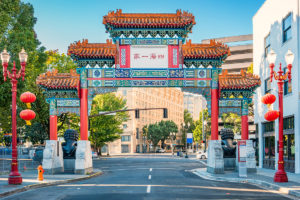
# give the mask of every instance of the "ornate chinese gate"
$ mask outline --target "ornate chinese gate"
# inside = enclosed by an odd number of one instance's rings
[[[78,173],[87,173],[92,167],[88,136],[88,115],[93,97],[97,94],[114,92],[120,87],[180,87],[182,91],[196,93],[205,96],[211,116],[211,140],[217,141],[210,145],[212,158],[216,156],[216,148],[221,145],[218,139],[218,118],[220,105],[220,113],[227,112],[234,112],[243,116],[242,139],[248,139],[248,129],[247,116],[248,104],[254,90],[260,83],[259,78],[249,74],[243,73],[235,75],[230,75],[225,72],[221,74],[221,65],[230,53],[229,49],[226,45],[213,41],[208,44],[195,44],[185,39],[195,23],[194,16],[190,13],[178,11],[173,14],[128,14],[118,10],[103,17],[103,23],[113,40],[109,40],[105,43],[89,43],[85,40],[74,43],[69,46],[68,53],[78,65],[76,72],[60,74],[55,71],[45,73],[38,77],[37,82],[45,91],[47,95],[47,100],[50,104],[50,141],[57,141],[57,115],[66,112],[80,114],[80,131],[81,141],[79,141],[76,156],[76,169]],[[219,168],[215,163],[211,163],[212,168]]]

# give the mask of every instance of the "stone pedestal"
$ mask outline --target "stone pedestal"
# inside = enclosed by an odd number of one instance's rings
[[[75,170],[75,159],[64,159],[64,171],[65,173],[69,173],[74,174]]]
[[[236,167],[236,158],[224,158],[224,170],[227,171],[235,171]]]
[[[217,140],[210,140],[208,144],[208,147],[207,172],[212,173],[218,174],[220,173],[224,173],[224,165],[223,152],[221,144],[221,141]]]
[[[75,174],[87,174],[92,172],[93,171],[92,154],[91,148],[90,141],[85,140],[81,140],[77,142],[76,158],[75,163]]]
[[[43,160],[42,164],[46,174],[55,174],[62,173],[64,172],[64,168],[63,155],[61,143],[60,141],[52,140],[47,140],[46,142],[46,146],[43,153]]]
[[[255,151],[253,145],[253,141],[251,140],[246,140],[246,144],[247,154],[246,161],[247,173],[256,173],[257,169],[256,166]],[[239,148],[237,144],[236,157],[236,166],[239,166],[238,159],[238,154]],[[237,171],[239,170],[239,167],[236,167]]]

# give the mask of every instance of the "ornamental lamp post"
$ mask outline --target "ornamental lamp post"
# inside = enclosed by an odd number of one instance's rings
[[[288,79],[289,83],[291,82],[291,74],[292,64],[294,59],[294,55],[289,49],[287,52],[285,56],[285,60],[287,65],[288,73],[287,71],[284,75],[284,71],[282,70],[281,63],[280,64],[279,70],[277,73],[273,70],[275,65],[276,57],[277,57],[275,52],[271,49],[267,57],[267,60],[269,64],[270,70],[271,68],[270,75],[270,81],[272,82],[273,76],[276,81],[277,79],[278,91],[278,95],[279,117],[279,148],[278,169],[274,177],[274,182],[288,182],[288,178],[286,173],[284,169],[284,163],[283,156],[284,152],[283,139],[283,85],[285,80]]]
[[[11,71],[7,70],[9,59],[10,61],[10,56],[6,50],[7,49],[4,49],[0,56],[1,58],[3,69],[3,73],[4,81],[6,81],[7,77],[11,80],[12,88],[12,142],[12,154],[11,171],[9,175],[8,182],[10,184],[20,184],[22,183],[22,179],[21,175],[18,171],[17,150],[17,135],[16,131],[17,127],[16,120],[16,111],[17,107],[16,103],[17,89],[17,85],[18,79],[22,77],[22,80],[24,80],[25,74],[25,68],[28,56],[24,49],[19,53],[19,58],[21,66],[21,68],[18,72],[15,65],[15,60],[13,63],[13,68]]]

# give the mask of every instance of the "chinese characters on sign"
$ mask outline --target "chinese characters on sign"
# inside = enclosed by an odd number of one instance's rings
[[[166,45],[132,45],[130,48],[130,67],[133,68],[149,68],[147,69],[154,68],[168,68],[168,46]]]
[[[149,55],[142,55],[138,53],[136,53],[135,55],[134,53],[134,58],[135,60],[138,59],[144,58],[155,59],[153,60],[158,59],[164,59],[165,55],[164,54],[160,54],[152,53]]]

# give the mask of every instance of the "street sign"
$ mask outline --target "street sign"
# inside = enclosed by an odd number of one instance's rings
[[[187,133],[187,143],[193,143],[193,133]]]
[[[239,169],[239,177],[247,177],[247,169],[246,162],[247,152],[246,145],[246,141],[238,141],[238,153]]]

